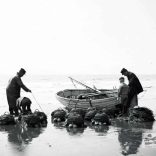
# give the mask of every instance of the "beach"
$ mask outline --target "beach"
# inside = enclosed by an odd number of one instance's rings
[[[77,156],[82,155],[99,156],[108,155],[112,156],[131,155],[143,156],[147,155],[151,156],[155,156],[156,150],[156,122],[152,123],[144,123],[140,125],[131,125],[125,122],[118,120],[113,120],[111,126],[89,126],[84,129],[73,129],[72,131],[61,126],[57,125],[56,126],[51,123],[51,112],[56,109],[63,106],[56,100],[55,95],[59,90],[74,88],[73,84],[71,82],[66,75],[26,75],[23,79],[24,83],[31,89],[37,101],[41,106],[43,110],[48,116],[48,123],[47,127],[43,128],[30,128],[24,129],[20,125],[8,126],[0,126],[0,151],[1,155],[14,156],[21,156],[19,155],[28,156],[33,156],[31,155],[42,156],[44,155],[49,156],[63,156],[61,155],[68,156]],[[156,114],[156,75],[139,75],[140,80],[144,88],[144,92],[139,95],[139,106],[144,106],[149,108],[153,110],[154,114]],[[113,89],[113,87],[118,88],[119,84],[118,79],[120,75],[73,75],[73,77],[90,86],[94,85],[99,89]],[[8,107],[5,93],[5,89],[10,76],[1,75],[0,86],[1,86],[0,93],[0,98],[1,100],[0,105],[1,115],[8,111]],[[28,96],[32,101],[32,110],[40,109],[40,108],[30,93],[26,93],[22,91],[22,96]],[[82,88],[81,86],[77,86],[78,88]]]

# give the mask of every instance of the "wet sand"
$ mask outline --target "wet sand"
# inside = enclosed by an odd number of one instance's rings
[[[67,88],[73,88],[73,87],[69,80],[64,76],[60,77],[44,76],[38,77],[28,77],[24,78],[25,83],[31,88],[35,96],[48,116],[48,124],[46,128],[23,128],[19,124],[12,126],[0,126],[0,153],[3,155],[12,156],[16,156],[20,155],[29,156],[35,155],[40,156],[46,155],[47,156],[55,155],[60,156],[64,155],[65,156],[70,155],[75,156],[82,155],[99,156],[108,155],[112,156],[129,155],[146,156],[144,155],[155,156],[156,150],[156,123],[147,123],[136,125],[129,124],[122,120],[113,120],[111,126],[92,126],[88,125],[87,129],[76,129],[70,130],[65,128],[61,125],[53,125],[51,122],[50,113],[55,109],[62,106],[55,98],[54,94],[58,91]],[[145,76],[140,78],[144,86],[147,87],[152,86],[145,92],[140,95],[139,104],[141,106],[145,106],[151,108],[156,114],[156,98],[155,94],[156,90],[155,81],[155,76]],[[101,76],[89,76],[89,79],[86,75],[86,77],[81,77],[78,79],[84,81],[87,79],[87,84],[91,85],[94,83],[99,88],[112,88],[112,86],[118,83],[118,77],[110,76],[111,77]],[[7,106],[5,94],[5,86],[7,82],[8,77],[4,77],[0,82],[0,85],[3,86],[0,91],[1,102],[0,106],[1,114],[7,110]],[[37,105],[30,94],[22,93],[22,94],[31,98],[33,102],[32,109],[40,108]]]

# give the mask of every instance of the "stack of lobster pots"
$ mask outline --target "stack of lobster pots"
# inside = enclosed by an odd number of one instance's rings
[[[19,124],[23,124],[23,123],[28,127],[34,127],[32,128],[41,127],[46,127],[47,125],[47,117],[45,113],[44,112],[36,111],[35,112],[30,114],[24,115],[21,114],[17,117],[13,116],[15,115],[10,115],[9,113],[5,113],[5,114],[0,116],[0,125],[13,125],[19,123]]]
[[[44,112],[36,111],[34,113],[24,116],[23,116],[18,119],[22,121],[28,126],[26,127],[31,127],[35,128],[40,127],[46,127],[47,125],[47,116]]]
[[[78,108],[73,109],[69,110],[63,109],[61,108],[56,110],[51,113],[52,121],[54,123],[64,122],[65,123],[64,125],[69,128],[79,128],[86,127],[87,124],[85,123],[89,122],[93,125],[110,125],[111,123],[108,115],[102,110],[98,110],[95,108],[91,107],[86,110],[85,110]]]

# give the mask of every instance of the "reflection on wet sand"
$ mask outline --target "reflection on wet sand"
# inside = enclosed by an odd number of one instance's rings
[[[100,125],[96,126],[91,124],[92,123],[86,123],[86,127],[84,128],[69,128],[64,125],[66,124],[61,122],[59,123],[54,123],[54,126],[58,129],[66,129],[69,135],[79,135],[83,133],[87,127],[93,130],[99,134],[101,136],[106,135],[109,129],[109,126],[104,125]]]
[[[102,135],[106,135],[109,130],[109,126],[105,125],[94,125],[91,123],[87,123],[87,126],[91,129],[98,133],[98,134],[102,136]]]
[[[95,132],[100,133],[101,135],[101,133],[106,135],[109,129],[109,126],[101,125],[97,126],[94,126]]]
[[[65,124],[61,122],[59,123],[53,123],[56,128],[59,129],[64,129],[65,128]]]
[[[86,127],[84,128],[70,128],[66,127],[64,122],[53,123],[54,122],[52,122],[56,128],[59,129],[63,129],[65,128],[69,134],[69,135],[73,135],[82,134],[87,127],[93,130],[98,133],[98,134],[102,136],[102,135],[106,135],[109,129],[109,126],[105,125],[94,125],[90,123],[92,122],[88,122],[84,123],[86,124]]]
[[[143,138],[143,129],[141,128],[152,129],[153,125],[153,122],[149,123],[143,123],[135,124],[129,123],[124,121],[116,120],[116,126],[120,128],[120,130],[118,132],[118,139],[120,143],[122,152],[120,152],[124,155],[137,154],[138,151],[141,144],[142,144]],[[138,128],[137,126],[138,124]]]
[[[66,129],[70,136],[71,135],[75,135],[82,134],[83,133],[85,128],[68,128],[64,125],[66,124],[61,122],[59,123],[54,123],[54,126],[58,129]]]
[[[5,126],[0,126],[0,131],[3,132],[7,133],[8,135],[8,141],[10,144],[10,145],[14,147],[14,146],[18,147],[16,149],[19,151],[24,151],[26,147],[26,145],[30,144],[32,142],[33,138],[37,138],[44,130],[45,129],[37,128],[28,128],[24,127],[19,124],[15,125]]]
[[[74,135],[79,135],[83,133],[85,129],[83,128],[66,128],[66,129],[70,136],[71,134],[71,136]]]
[[[142,131],[134,131],[131,129],[121,129],[120,133],[119,131],[118,139],[120,143],[122,150],[122,154],[125,155],[135,154],[137,153],[140,146],[142,142]]]

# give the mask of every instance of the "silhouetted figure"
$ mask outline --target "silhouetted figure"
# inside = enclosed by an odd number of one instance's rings
[[[26,97],[19,97],[16,102],[16,105],[18,109],[19,109],[22,114],[30,114],[32,112],[31,109],[31,103],[32,103],[30,99]]]
[[[122,75],[127,76],[127,77],[129,81],[129,85],[128,83],[129,89],[128,98],[128,102],[129,108],[133,108],[138,105],[138,100],[137,95],[142,92],[143,92],[143,88],[137,76],[133,73],[128,71],[127,69],[123,68],[121,71]]]
[[[21,79],[21,77],[25,75],[26,72],[22,67],[19,72],[18,71],[17,75],[10,79],[8,85],[6,89],[7,98],[9,107],[10,114],[13,115],[13,114],[18,115],[18,110],[16,106],[16,101],[20,96],[20,92],[21,88],[27,92],[31,92],[31,90],[26,87],[23,83]]]

